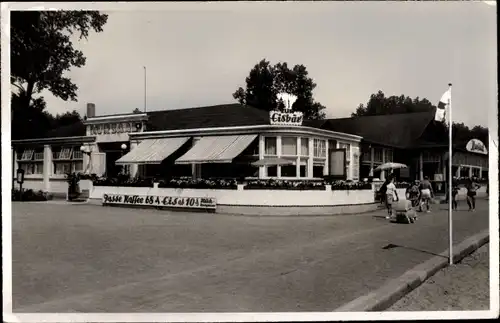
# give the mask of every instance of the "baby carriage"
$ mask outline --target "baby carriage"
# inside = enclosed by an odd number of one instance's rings
[[[413,202],[409,200],[397,200],[392,205],[392,211],[393,217],[391,222],[394,222],[408,224],[414,223],[417,219],[416,206],[413,206]]]

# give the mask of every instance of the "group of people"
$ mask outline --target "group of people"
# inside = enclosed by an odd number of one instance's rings
[[[426,176],[422,181],[417,180],[413,181],[406,191],[406,197],[411,203],[412,207],[421,212],[425,210],[428,214],[431,210],[430,205],[432,200],[435,196],[429,177]],[[399,199],[394,181],[395,177],[390,174],[380,189],[381,198],[383,203],[384,201],[388,212],[387,219],[392,217],[393,208],[392,206],[394,201],[398,201]],[[467,203],[469,207],[469,211],[475,211],[477,190],[481,187],[476,181],[475,178],[469,178],[465,186],[467,190]],[[453,178],[451,187],[452,193],[452,206],[453,210],[458,210],[458,203],[456,199],[459,189],[458,179]]]

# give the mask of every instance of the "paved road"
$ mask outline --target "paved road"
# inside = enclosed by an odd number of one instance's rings
[[[489,244],[486,244],[468,257],[464,258],[461,262],[450,267],[445,268],[429,279],[422,285],[404,297],[390,308],[386,311],[440,311],[451,310],[455,311],[470,310],[489,310],[490,305],[489,290],[490,292],[489,275]]]
[[[388,223],[383,217],[386,213],[324,217],[252,217],[130,209],[83,205],[60,205],[41,203],[13,203],[13,307],[15,312],[167,312],[330,311],[381,286],[386,282],[447,248],[447,210],[423,215],[417,223],[410,225]],[[481,200],[476,213],[456,211],[454,225],[456,243],[488,227],[487,203]],[[386,250],[381,248],[390,243],[405,246]]]

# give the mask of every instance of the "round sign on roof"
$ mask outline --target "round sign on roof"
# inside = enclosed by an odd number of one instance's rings
[[[476,139],[472,139],[467,143],[466,148],[466,150],[470,152],[482,154],[488,154],[486,147],[480,140]]]

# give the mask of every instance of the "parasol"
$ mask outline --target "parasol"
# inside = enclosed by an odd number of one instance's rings
[[[375,169],[375,171],[388,170],[396,169],[407,168],[407,165],[399,163],[388,162],[390,163],[385,163],[379,166]]]

